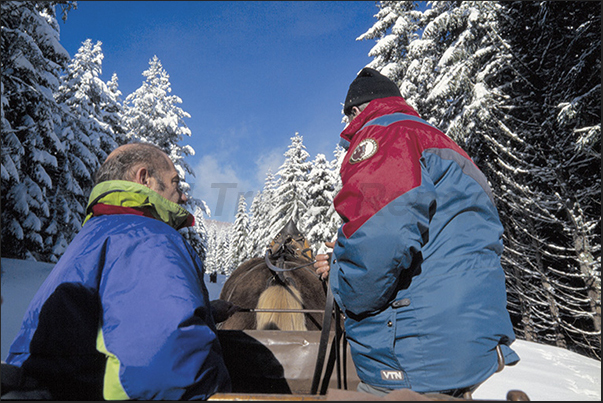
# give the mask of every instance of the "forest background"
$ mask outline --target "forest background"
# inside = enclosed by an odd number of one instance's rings
[[[375,25],[356,39],[375,41],[369,65],[396,81],[404,98],[429,122],[438,127],[465,149],[489,180],[505,230],[503,262],[507,283],[509,309],[518,338],[562,347],[600,360],[601,332],[601,2],[569,1],[489,1],[393,2],[376,2]],[[77,2],[34,2],[2,1],[2,257],[56,262],[81,226],[94,173],[111,149],[133,140],[155,143],[168,153],[183,178],[195,174],[185,158],[195,152],[181,141],[192,134],[183,120],[190,115],[179,106],[183,101],[171,92],[169,76],[157,57],[151,57],[142,87],[122,98],[116,73],[107,83],[100,79],[103,56],[100,42],[85,41],[72,59],[61,45],[57,21],[77,9]],[[264,188],[251,197],[241,196],[234,223],[227,225],[210,220],[206,202],[193,197],[186,179],[183,188],[191,197],[186,207],[197,217],[195,227],[181,231],[205,261],[207,273],[229,274],[239,263],[251,257],[262,255],[271,238],[292,218],[318,253],[324,250],[323,242],[334,239],[340,220],[331,205],[340,185],[337,171],[346,151],[338,145],[330,157],[318,153],[313,159],[305,149],[302,136],[295,134],[277,172],[267,172]]]

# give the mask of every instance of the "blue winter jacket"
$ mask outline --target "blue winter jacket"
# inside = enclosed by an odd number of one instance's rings
[[[486,179],[467,154],[443,133],[425,122],[400,96],[374,100],[343,132],[341,137],[350,144],[341,169],[342,188],[333,202],[344,223],[339,230],[331,264],[330,282],[336,301],[346,314],[345,329],[360,380],[371,385],[393,389],[408,388],[418,392],[436,392],[467,387],[482,382],[497,370],[497,344],[500,348],[508,365],[520,359],[509,347],[515,338],[506,303],[505,276],[500,264],[503,229]]]
[[[206,399],[215,393],[230,391],[230,378],[225,365],[210,308],[208,292],[203,280],[203,265],[198,255],[177,231],[192,216],[180,206],[165,199],[145,186],[123,180],[100,183],[92,192],[88,209],[89,219],[71,243],[33,299],[25,315],[21,329],[11,347],[6,362],[22,367],[27,374],[43,381],[56,398],[123,400],[127,399],[150,400]]]

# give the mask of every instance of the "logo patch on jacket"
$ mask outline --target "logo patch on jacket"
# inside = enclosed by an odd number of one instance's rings
[[[376,141],[372,139],[363,139],[358,145],[353,152],[349,160],[350,164],[355,164],[365,160],[371,157],[376,153],[378,149],[378,145]]]
[[[388,370],[381,370],[381,378],[384,380],[403,380],[404,376],[402,371]]]

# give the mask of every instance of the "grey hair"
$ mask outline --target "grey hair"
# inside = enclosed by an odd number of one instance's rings
[[[120,147],[112,152],[99,169],[95,176],[95,185],[105,181],[116,180],[122,180],[133,181],[136,169],[141,165],[145,166],[150,176],[157,179],[156,174],[170,168],[165,158],[166,154],[162,149],[152,144],[146,143],[131,143]]]
[[[356,106],[361,112],[367,107],[370,102],[371,101],[369,101],[362,104]],[[352,114],[348,115],[346,115],[347,120],[347,124],[348,123],[352,121]]]

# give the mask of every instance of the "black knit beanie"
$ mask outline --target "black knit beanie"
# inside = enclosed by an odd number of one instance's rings
[[[371,68],[363,68],[350,85],[346,98],[344,106],[344,115],[350,115],[353,106],[357,106],[375,99],[396,96],[401,96],[400,90],[396,84],[388,78],[376,70]]]

